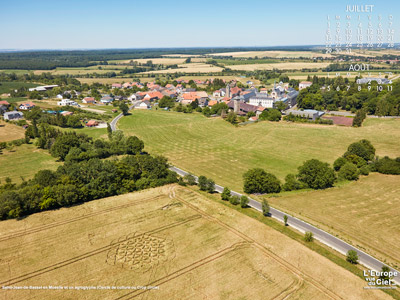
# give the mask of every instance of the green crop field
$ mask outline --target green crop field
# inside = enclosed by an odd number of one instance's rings
[[[3,154],[0,154],[0,179],[3,184],[6,177],[10,177],[14,183],[19,183],[22,181],[21,176],[26,180],[32,178],[37,171],[44,169],[50,169],[55,170],[59,164],[46,150],[38,149],[32,144],[26,144],[13,148],[11,151],[7,150],[3,150]]]
[[[6,93],[10,93],[13,90],[18,89],[22,87],[29,88],[38,86],[39,85],[35,83],[19,82],[0,82],[0,94]]]
[[[345,152],[349,144],[366,137],[376,146],[378,156],[388,155],[392,157],[400,157],[400,150],[398,143],[400,136],[400,119],[383,120],[379,119],[367,119],[362,128],[352,128],[326,125],[304,124],[280,122],[261,122],[240,127],[236,127],[220,118],[207,118],[198,113],[188,114],[160,111],[143,111],[133,110],[132,115],[122,118],[117,127],[128,134],[136,135],[144,141],[146,150],[152,153],[165,155],[175,165],[198,175],[203,175],[211,177],[218,183],[239,191],[242,191],[242,174],[250,168],[261,167],[273,173],[283,180],[288,173],[295,173],[300,165],[306,160],[314,158],[331,163]]]

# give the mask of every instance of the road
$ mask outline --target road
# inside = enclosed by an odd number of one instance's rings
[[[358,262],[368,268],[375,271],[381,271],[381,269],[385,264],[373,257],[338,238],[310,224],[295,217],[289,215],[277,209],[270,207],[270,216],[282,222],[284,215],[288,215],[288,225],[303,233],[309,231],[313,233],[314,238],[344,255],[346,255],[349,250],[355,250],[358,254],[359,259]],[[249,198],[249,206],[258,211],[262,212],[262,207],[261,203],[253,199]],[[174,166],[169,168],[181,176],[184,176],[190,173]],[[113,131],[115,131],[117,122],[123,115],[122,113],[115,117],[110,124]],[[391,272],[397,272],[398,276],[393,279],[397,285],[400,285],[400,271],[391,268]],[[222,193],[224,188],[216,183],[215,188],[216,192]],[[243,196],[241,194],[231,190],[231,195]],[[132,109],[135,103],[129,108]],[[195,175],[196,180],[197,182],[197,177]]]
[[[270,207],[270,216],[282,222],[284,215],[288,215],[288,225],[303,233],[307,231],[313,232],[314,238],[344,255],[346,255],[349,250],[354,250],[358,253],[359,263],[370,269],[377,271],[381,271],[381,269],[385,264],[364,252],[358,249],[338,238],[306,222],[284,213],[277,209]],[[249,198],[249,206],[258,211],[262,212],[262,207],[261,203],[253,199]],[[188,172],[173,166],[169,168],[182,176],[189,174]],[[396,284],[400,285],[400,272],[391,268],[392,272],[397,272],[399,275],[395,279]],[[221,194],[224,188],[219,185],[215,185],[215,190]],[[232,191],[231,192],[232,195],[242,196],[242,194]]]
[[[121,113],[113,119],[110,123],[110,128],[111,126],[112,131],[116,131],[117,130],[116,126],[118,121],[119,121],[119,119],[123,117],[123,113]],[[129,108],[130,111],[133,107],[134,107],[137,102],[141,102],[139,101],[141,100],[132,102],[132,104]]]

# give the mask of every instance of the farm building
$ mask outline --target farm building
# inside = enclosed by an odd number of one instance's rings
[[[58,87],[58,85],[47,85],[43,86],[39,86],[34,88],[29,88],[29,91],[45,91],[50,90],[56,87]]]
[[[98,121],[94,120],[89,120],[86,124],[87,127],[93,127],[98,126],[99,122],[98,124]]]
[[[322,111],[313,110],[311,109],[307,109],[305,110],[290,110],[286,111],[287,116],[288,115],[291,114],[295,116],[298,116],[304,118],[315,120],[321,117],[326,113]]]
[[[311,86],[312,84],[312,82],[307,81],[303,81],[299,83],[299,90],[301,90]]]
[[[15,120],[23,118],[23,113],[16,111],[12,111],[10,112],[5,112],[3,117],[4,117],[5,120]]]
[[[82,103],[91,104],[95,104],[96,102],[96,101],[94,97],[85,97],[82,101]]]

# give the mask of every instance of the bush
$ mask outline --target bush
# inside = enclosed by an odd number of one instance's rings
[[[329,167],[329,164],[320,161],[315,159],[307,160],[303,165],[299,167],[299,172],[298,177],[300,181],[304,183],[309,187],[315,189],[324,189],[330,187],[332,187],[336,179],[335,173],[334,173],[333,169]]]
[[[348,162],[340,169],[339,173],[339,177],[348,180],[358,180],[359,176],[359,172],[356,166],[353,164],[349,162]]]
[[[384,157],[385,158],[379,159],[374,163],[374,168],[375,168],[377,172],[384,174],[400,175],[400,162],[398,159],[394,160],[386,156]]]
[[[231,197],[231,192],[229,188],[225,187],[224,188],[224,189],[222,193],[221,194],[221,199],[225,201],[229,201]]]
[[[286,191],[298,190],[306,187],[303,183],[297,180],[295,175],[293,174],[288,174],[285,178],[285,183],[283,186],[283,190]]]
[[[349,145],[348,149],[344,156],[345,157],[346,157],[351,154],[357,155],[366,161],[369,161],[373,159],[375,155],[375,149],[369,141],[365,139],[358,141]]]
[[[307,242],[312,242],[314,240],[313,233],[309,231],[307,231],[306,233],[305,231],[304,240]]]
[[[214,193],[215,191],[215,182],[211,179],[207,179],[206,187],[206,191],[209,193]]]
[[[265,172],[263,169],[257,168],[253,169],[249,169],[243,176],[244,180],[244,189],[245,193],[279,193],[281,190],[281,182],[277,179],[275,175]]]
[[[347,252],[346,259],[347,261],[353,264],[357,264],[358,262],[358,255],[356,251],[354,250],[350,250]]]
[[[186,174],[184,177],[184,179],[188,185],[192,185],[190,186],[196,185],[196,181],[195,177],[191,174]]]
[[[230,196],[229,202],[233,205],[238,205],[240,203],[240,199],[239,196],[235,195],[231,197]]]
[[[333,165],[333,167],[335,171],[339,171],[341,167],[345,164],[346,164],[347,160],[343,157],[338,157],[340,158],[336,159]]]
[[[350,154],[346,153],[346,160],[351,163],[357,166],[357,168],[361,168],[361,167],[366,165],[367,163],[364,159],[354,154]]]
[[[246,208],[248,206],[249,200],[247,196],[243,195],[242,195],[240,199],[240,205],[242,208]]]
[[[360,174],[365,176],[369,175],[370,169],[367,165],[362,166],[359,170]]]

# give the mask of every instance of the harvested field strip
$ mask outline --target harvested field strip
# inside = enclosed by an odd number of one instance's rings
[[[45,225],[36,227],[29,230],[20,230],[9,234],[0,238],[0,242],[6,241],[15,238],[49,229],[51,229],[55,227],[86,219],[90,217],[96,216],[102,214],[112,212],[120,209],[129,207],[140,204],[144,202],[157,200],[163,197],[163,194],[155,197],[150,197],[146,199],[136,201],[132,203],[126,204],[121,205],[106,209],[92,213],[77,217],[57,222],[55,222]]]
[[[112,243],[111,244],[83,254],[63,261],[57,263],[38,270],[15,277],[3,282],[0,282],[1,285],[13,285],[20,282],[24,281],[55,270],[96,255],[104,252],[110,250],[114,246],[119,243],[125,241],[120,239],[120,241]],[[201,218],[201,215],[196,214],[189,217],[181,221],[176,222],[163,226],[156,228],[144,233],[146,234],[157,233],[162,231],[168,229],[184,224],[197,219]]]
[[[216,252],[187,266],[168,275],[164,277],[158,279],[148,284],[153,286],[162,284],[170,281],[181,276],[198,268],[222,257],[232,251],[236,250],[241,247],[245,247],[249,244],[245,242],[238,242],[226,248]],[[140,291],[133,291],[115,299],[116,300],[127,299],[131,299],[141,295],[147,292],[149,290],[142,290]]]

